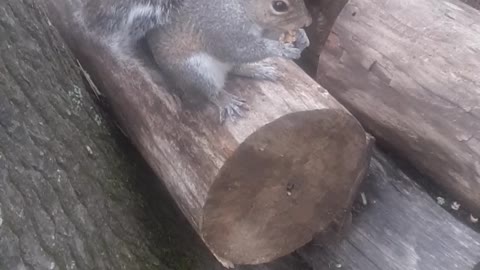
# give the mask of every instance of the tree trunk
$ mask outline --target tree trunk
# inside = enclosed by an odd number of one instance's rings
[[[328,38],[330,32],[338,16],[343,9],[346,4],[347,4],[348,0],[325,0],[321,1],[313,0],[306,0],[307,7],[312,16],[313,20],[312,24],[307,29],[311,43],[308,49],[314,51],[319,54],[321,50],[325,44]]]
[[[366,134],[354,118],[323,89],[290,61],[277,61],[278,68],[287,74],[277,83],[237,79],[230,81],[228,89],[247,99],[251,109],[239,122],[219,126],[217,112],[213,106],[191,109],[182,106],[165,87],[150,57],[140,50],[137,57],[116,54],[93,38],[89,39],[72,21],[62,3],[58,2],[52,10],[52,19],[110,103],[125,131],[162,180],[189,221],[213,253],[227,266],[234,264],[256,264],[270,261],[293,251],[310,241],[314,234],[328,227],[349,209],[368,163]],[[152,31],[149,42],[154,45],[159,33]]]
[[[475,8],[480,10],[480,0],[460,0],[463,2]]]
[[[480,82],[480,12],[459,2],[447,0],[440,1],[430,0],[415,1],[351,0],[338,19],[331,36],[329,45],[322,53],[318,70],[318,81],[349,109],[377,139],[394,149],[448,191],[478,216],[480,212],[480,93],[478,86]]]
[[[311,14],[314,22],[306,30],[310,40],[311,44],[302,54],[302,58],[299,60],[303,68],[310,76],[315,77],[315,73],[318,63],[319,56],[323,47],[327,41],[328,37],[337,18],[344,7],[348,0],[324,0],[320,1],[316,0],[306,0],[307,7]]]
[[[186,253],[187,242],[176,236],[172,219],[177,213],[173,211],[167,197],[162,200],[157,199],[159,189],[149,183],[155,176],[125,150],[132,150],[126,147],[120,148],[115,139],[120,137],[106,125],[104,119],[85,89],[72,55],[48,20],[44,8],[35,1],[25,0],[1,0],[0,6],[0,270],[42,269],[139,269],[167,269],[166,264],[175,269],[191,269],[194,253]],[[155,190],[156,208],[149,207],[147,197],[153,198],[149,190]],[[196,235],[185,226],[180,224],[181,232],[189,238]],[[190,238],[188,244],[198,248]]]

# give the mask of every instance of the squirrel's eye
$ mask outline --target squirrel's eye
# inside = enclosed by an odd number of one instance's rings
[[[288,4],[286,2],[282,1],[273,1],[272,6],[275,11],[280,12],[284,12],[288,11]]]

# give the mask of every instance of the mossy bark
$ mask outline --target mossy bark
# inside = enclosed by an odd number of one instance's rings
[[[158,195],[152,189],[154,175],[132,154],[136,155],[119,133],[107,123],[86,89],[75,61],[47,17],[42,6],[31,0],[3,0],[0,4],[0,269],[170,269],[190,269],[193,258],[178,246],[181,242],[172,230],[173,216],[178,215],[170,203],[158,204]],[[157,207],[151,207],[150,199],[157,201]],[[182,229],[189,228],[187,224]]]

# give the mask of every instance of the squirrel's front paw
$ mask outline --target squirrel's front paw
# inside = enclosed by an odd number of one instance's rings
[[[265,80],[276,81],[280,77],[280,73],[276,67],[269,63],[261,62],[242,64],[235,66],[231,72],[235,75],[254,79]]]
[[[310,41],[304,29],[299,29],[296,34],[296,39],[294,43],[297,48],[303,51],[306,48],[310,45]]]
[[[284,47],[282,51],[282,57],[289,59],[299,59],[301,56],[302,50],[294,46],[296,45],[292,44],[286,43],[288,44],[284,44]]]

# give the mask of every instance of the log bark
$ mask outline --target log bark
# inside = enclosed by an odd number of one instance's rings
[[[313,19],[312,25],[309,26],[306,30],[311,43],[309,47],[304,51],[300,60],[300,63],[305,71],[313,77],[315,77],[320,53],[328,39],[328,37],[337,18],[344,7],[348,0],[324,0],[320,1],[316,0],[306,0],[307,7],[311,14]]]
[[[306,0],[306,4],[308,9],[312,16],[313,21],[311,25],[306,30],[310,37],[311,44],[307,50],[313,50],[319,54],[324,45],[327,40],[333,26],[338,16],[348,1],[349,0],[326,0],[322,1],[310,0]]]
[[[191,269],[195,253],[185,247],[191,245],[198,248],[190,238],[187,243],[174,233],[173,220],[179,222],[176,211],[165,211],[165,205],[172,206],[167,197],[155,203],[156,207],[152,209],[147,198],[150,190],[160,191],[154,185],[150,185],[148,180],[156,176],[131,156],[138,156],[125,143],[104,118],[85,88],[73,56],[49,21],[41,1],[17,0],[5,0],[0,3],[0,269],[10,270],[31,269],[45,270],[72,269],[130,269],[134,270],[159,269]],[[195,236],[187,227],[182,226],[181,234]]]
[[[460,0],[463,2],[479,10],[480,10],[480,1],[478,0]]]
[[[313,235],[329,226],[349,209],[368,162],[366,134],[356,120],[322,88],[293,63],[279,60],[275,63],[286,75],[277,83],[232,79],[227,89],[247,99],[251,108],[244,118],[235,123],[227,122],[225,126],[219,126],[217,112],[213,106],[192,109],[184,107],[165,86],[150,57],[139,49],[136,57],[116,54],[94,39],[90,39],[73,24],[62,3],[53,1],[51,17],[75,53],[109,101],[124,130],[162,180],[187,218],[210,249],[224,265],[264,263],[287,254],[302,246],[312,239]],[[157,35],[153,31],[150,42],[154,45]]]
[[[429,176],[477,216],[480,215],[480,140],[480,74],[480,12],[459,2],[426,0],[418,1],[392,1],[376,0],[360,1],[352,0],[345,8],[337,21],[330,39],[329,46],[324,49],[320,58],[317,77],[318,81],[346,106],[379,141],[392,148]]]

